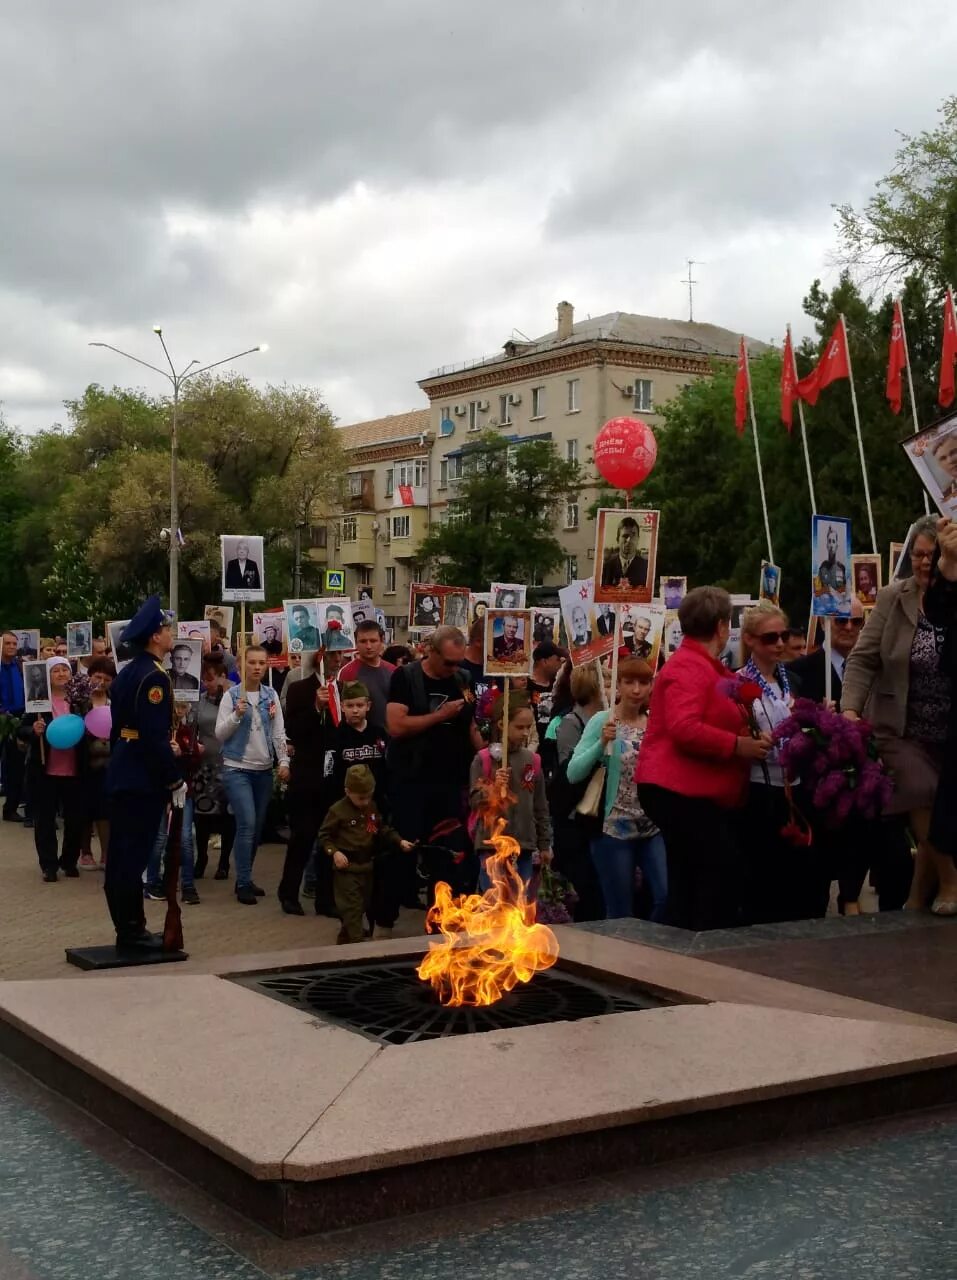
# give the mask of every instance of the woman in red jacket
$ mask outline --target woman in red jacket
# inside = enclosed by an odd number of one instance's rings
[[[728,817],[745,800],[751,763],[765,758],[771,746],[770,733],[752,738],[740,707],[729,694],[728,683],[733,674],[717,659],[728,643],[732,602],[726,590],[705,586],[688,592],[677,612],[684,640],[656,679],[649,712],[649,722],[636,771],[641,805],[663,834],[667,851],[670,925],[697,931],[737,925],[741,898],[740,857]]]

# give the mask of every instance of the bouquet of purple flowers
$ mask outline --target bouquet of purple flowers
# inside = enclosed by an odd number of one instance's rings
[[[893,795],[893,782],[878,754],[876,741],[870,725],[864,720],[853,721],[810,700],[797,698],[791,716],[776,728],[774,737],[779,746],[779,759],[790,782],[802,782],[811,804],[829,826],[838,826],[854,814],[868,819],[878,817]]]
[[[534,889],[536,909],[536,922],[542,924],[563,924],[572,923],[573,917],[570,909],[579,901],[579,896],[572,885],[565,877],[551,871],[550,867],[542,865],[534,879],[538,882]]]

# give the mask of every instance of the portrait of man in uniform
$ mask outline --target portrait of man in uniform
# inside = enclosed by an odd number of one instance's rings
[[[594,593],[594,604],[634,603],[646,604],[651,602],[657,547],[658,511],[600,509],[598,513],[596,532],[595,564],[600,567],[597,572]]]

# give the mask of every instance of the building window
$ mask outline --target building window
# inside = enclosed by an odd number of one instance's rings
[[[355,517],[345,517],[342,522],[342,541],[346,543],[353,543],[357,541],[357,521]]]
[[[385,569],[385,594],[396,594],[396,566],[387,566]]]
[[[579,525],[579,506],[577,502],[570,502],[566,504],[565,527],[568,530],[577,529]]]
[[[316,525],[308,527],[308,542],[310,547],[318,549],[325,549],[327,546],[327,529],[326,525]]]
[[[539,386],[532,389],[531,417],[534,419],[544,417],[545,413],[545,386]]]
[[[362,477],[360,473],[350,473],[348,477],[349,493],[350,497],[357,497],[362,495]]]
[[[459,455],[451,455],[446,459],[447,463],[448,479],[452,481],[461,479],[463,474],[463,458],[460,453]]]
[[[371,584],[371,570],[366,567],[360,567],[357,571],[357,585],[367,587]]]
[[[389,468],[386,472],[385,496],[389,497],[393,496],[394,490],[394,468]]]
[[[401,616],[387,615],[385,618],[386,629],[390,631],[394,634],[400,630],[405,630],[408,624],[408,616]]]
[[[577,556],[567,556],[565,562],[565,576],[566,584],[569,584],[578,579],[578,560]]]
[[[442,459],[440,462],[440,467],[439,488],[443,489],[447,488],[449,467],[448,459]]]
[[[480,407],[480,401],[471,401],[468,406],[468,430],[472,432],[481,430]]]
[[[566,442],[566,461],[574,463],[577,463],[579,459],[578,439],[571,439]]]
[[[636,411],[649,413],[653,412],[653,381],[645,379],[636,379],[634,386],[634,407]]]
[[[510,395],[506,393],[499,396],[499,421],[500,425],[511,425],[512,421],[511,416],[511,399]]]
[[[578,412],[580,409],[580,379],[576,378],[567,380],[567,412]]]
[[[408,515],[400,515],[392,517],[392,536],[397,539],[408,538],[410,535],[411,523],[411,517]]]
[[[427,461],[422,459],[415,460],[399,464],[395,469],[394,483],[403,486],[422,487],[427,481]]]

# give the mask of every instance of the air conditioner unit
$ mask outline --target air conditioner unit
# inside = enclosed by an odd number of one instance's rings
[[[490,406],[489,401],[486,400],[478,402],[478,408],[480,412],[487,412]]]
[[[513,406],[517,406],[521,405],[522,401],[521,394],[509,394],[509,403]]]
[[[628,398],[633,397],[634,393],[634,386],[632,385],[621,388],[623,397]]]
[[[371,528],[374,533],[378,533],[380,529],[380,523],[377,521],[372,521]],[[368,585],[367,583],[363,585]]]

